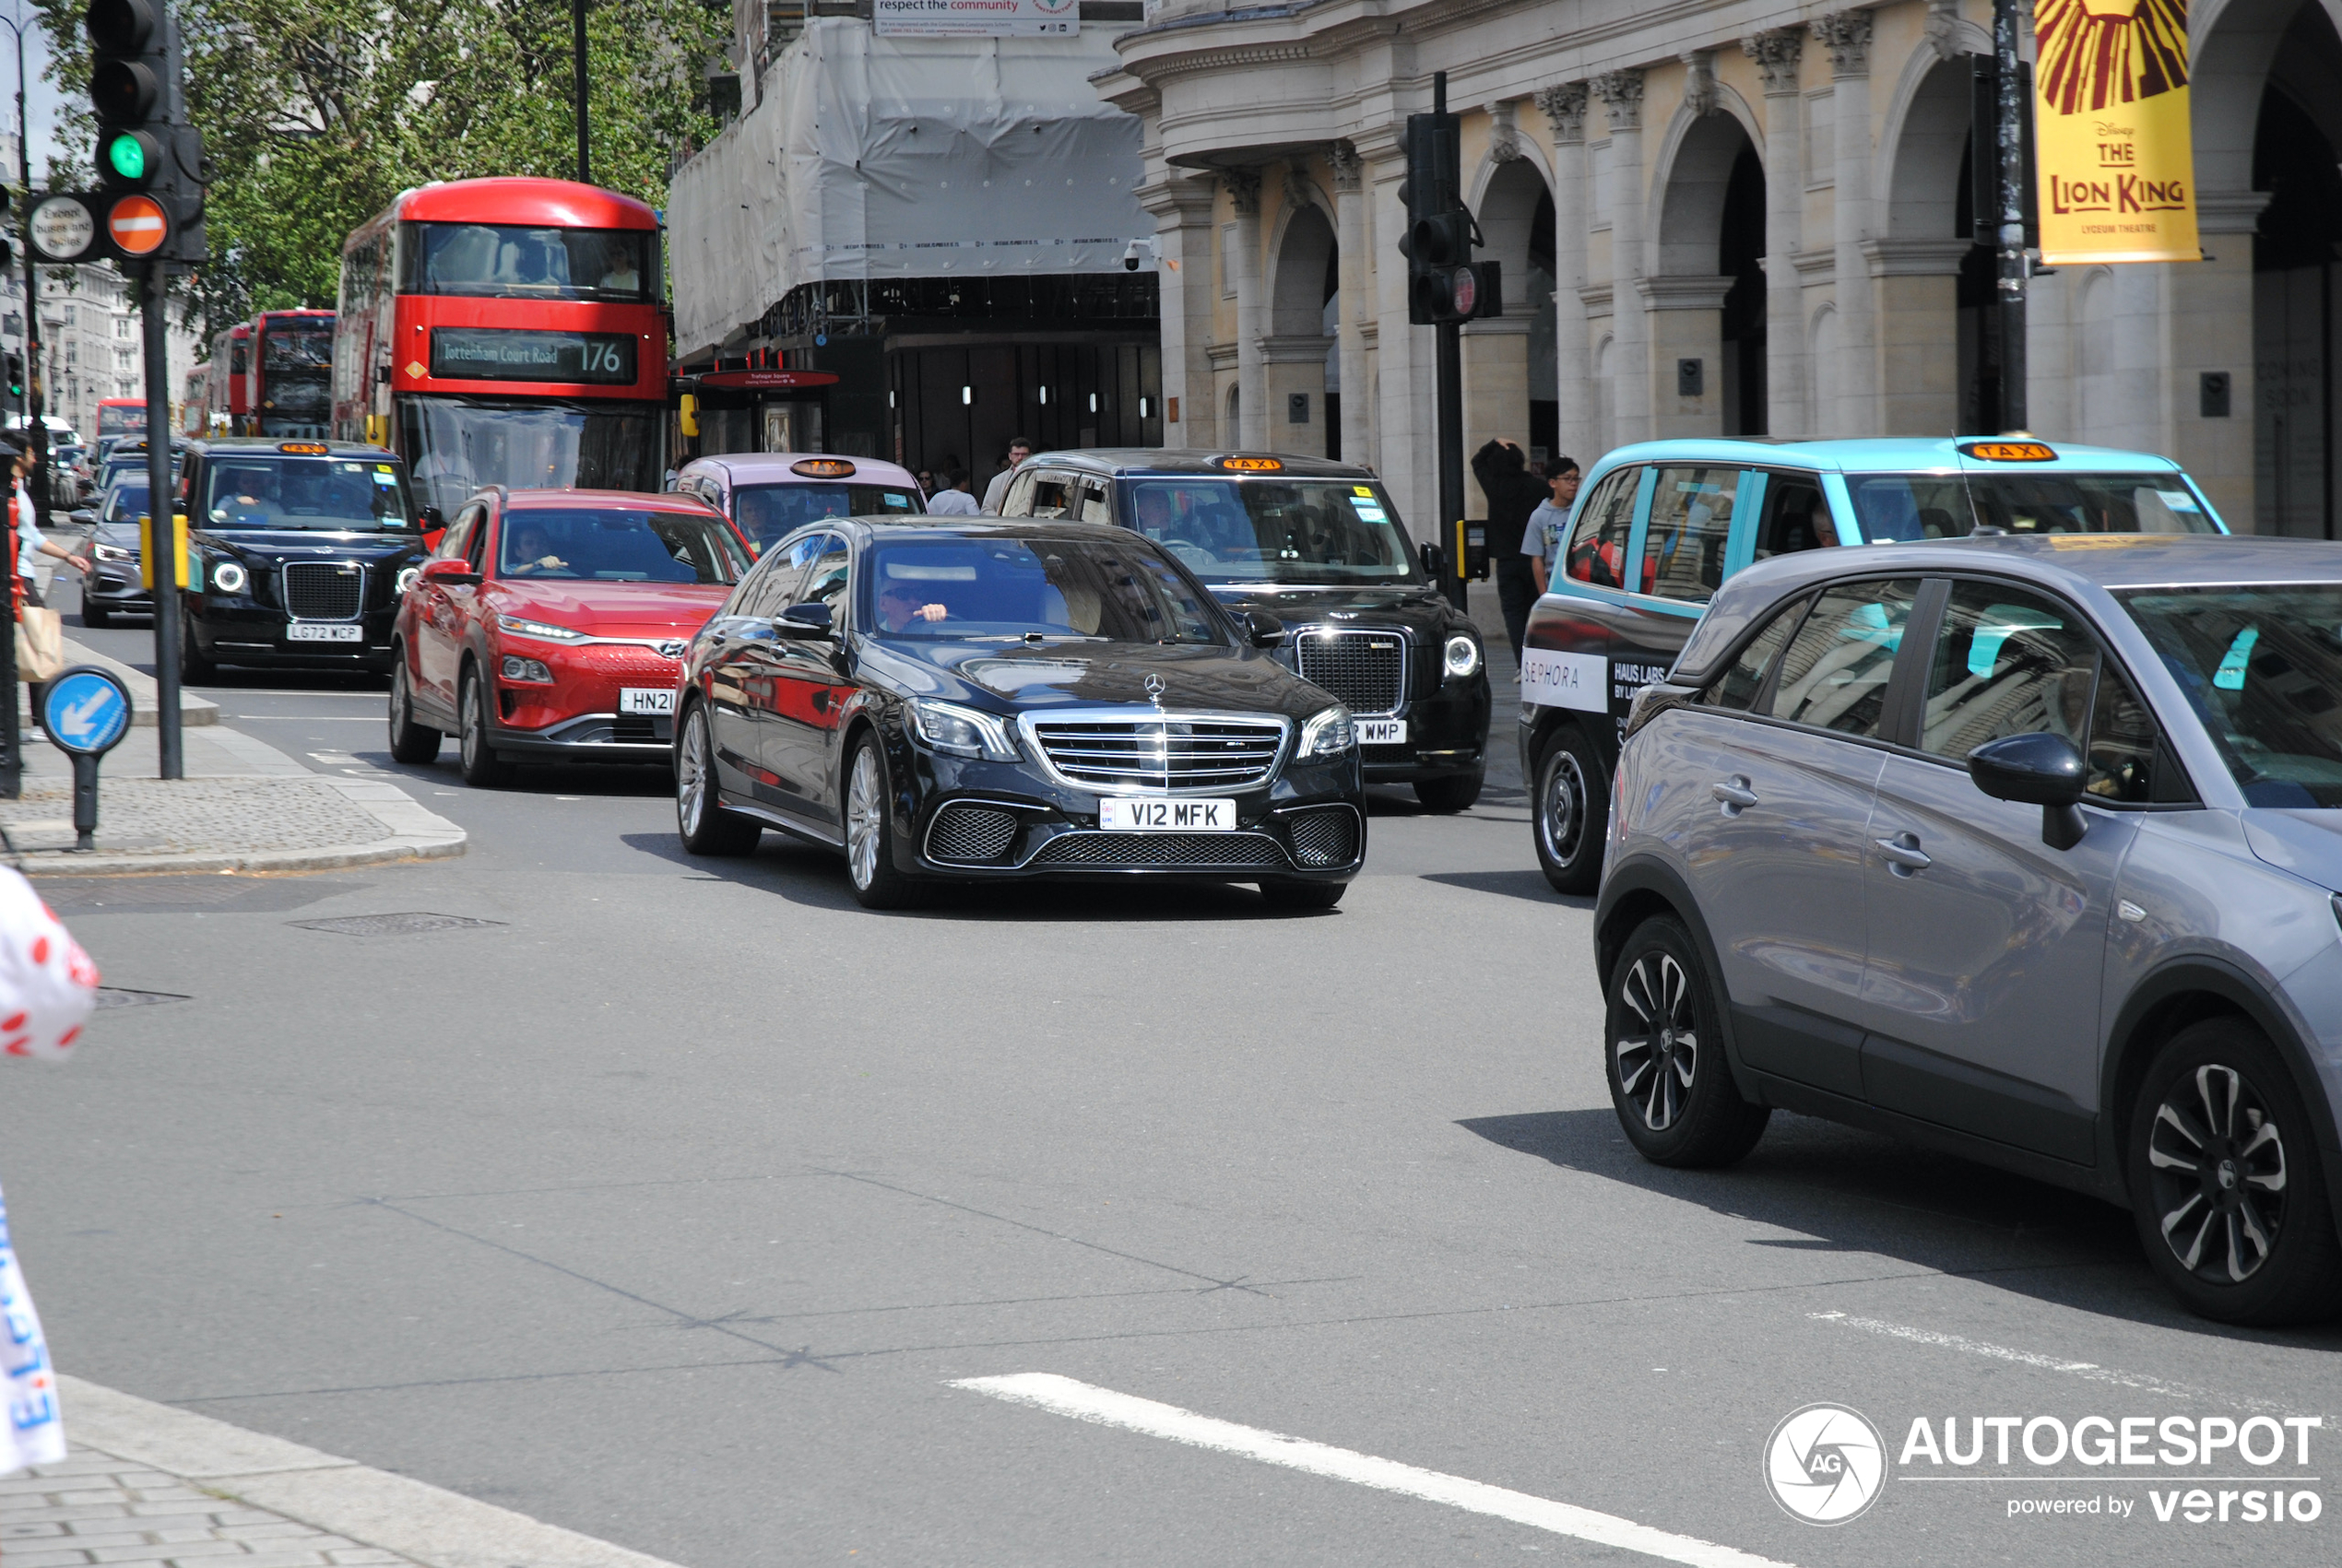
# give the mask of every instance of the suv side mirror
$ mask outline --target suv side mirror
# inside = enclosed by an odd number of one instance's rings
[[[1251,646],[1263,649],[1279,646],[1284,642],[1287,634],[1283,623],[1276,618],[1262,612],[1248,612],[1244,619],[1244,630]]]
[[[1419,560],[1424,571],[1436,584],[1441,581],[1445,574],[1445,560],[1444,554],[1437,544],[1425,540],[1419,546]]]
[[[469,561],[459,558],[429,560],[423,565],[420,573],[420,580],[450,586],[460,585],[476,585],[481,582],[482,574],[472,570]]]
[[[2044,843],[2060,851],[2072,848],[2086,835],[2088,823],[2076,806],[2084,793],[2087,772],[2083,758],[2070,741],[2053,734],[2037,732],[2002,737],[1976,748],[1967,760],[1970,777],[1981,792],[1994,798],[2043,807],[2042,835]]]
[[[808,636],[831,634],[834,626],[834,611],[828,604],[818,601],[807,601],[787,607],[775,619],[775,630],[785,635]]]

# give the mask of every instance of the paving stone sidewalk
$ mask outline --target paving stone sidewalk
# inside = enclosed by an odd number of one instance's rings
[[[205,1566],[208,1568],[337,1568],[340,1565],[403,1565],[415,1561],[206,1491],[144,1465],[76,1444],[66,1461],[0,1480],[0,1562],[7,1568],[87,1568],[96,1564]]]

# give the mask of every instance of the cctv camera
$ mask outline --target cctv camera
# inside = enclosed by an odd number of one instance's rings
[[[1135,272],[1140,267],[1140,242],[1134,239],[1128,243],[1122,257],[1122,265],[1126,270]]]

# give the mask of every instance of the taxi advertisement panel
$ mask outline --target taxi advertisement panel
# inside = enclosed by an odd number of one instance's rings
[[[2186,0],[2034,0],[2039,61],[2034,74],[2040,243],[2043,265],[2200,260],[2201,254],[2194,202]]]

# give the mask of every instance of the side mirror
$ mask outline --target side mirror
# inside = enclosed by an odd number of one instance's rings
[[[74,510],[69,515],[70,521],[78,525],[85,526],[94,526],[98,521],[97,513],[93,510],[86,509]]]
[[[1244,617],[1244,630],[1251,646],[1263,649],[1279,646],[1286,640],[1287,631],[1283,624],[1278,618],[1254,610]]]
[[[442,510],[435,505],[425,505],[420,510],[423,525],[426,530],[434,531],[444,530],[447,525]]]
[[[1425,573],[1437,583],[1444,578],[1446,570],[1444,554],[1437,544],[1425,540],[1419,548],[1419,560]]]
[[[2077,805],[2083,796],[2087,772],[2083,758],[2071,742],[2056,735],[2040,732],[2001,737],[1975,749],[1968,759],[1970,777],[1981,792],[1994,798],[2043,807],[2042,839],[2052,848],[2066,851],[2082,841],[2088,826]]]
[[[450,586],[477,584],[482,581],[480,573],[472,570],[469,561],[460,559],[445,559],[427,561],[422,567],[420,574],[420,580]]]
[[[789,606],[774,621],[775,631],[785,635],[806,636],[825,636],[833,633],[834,622],[833,610],[827,603],[810,601]]]

